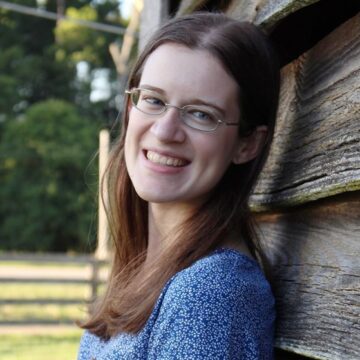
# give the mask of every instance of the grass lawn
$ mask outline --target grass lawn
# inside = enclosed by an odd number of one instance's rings
[[[71,299],[75,298],[84,299],[84,301],[90,297],[91,293],[90,285],[82,284],[56,284],[20,283],[3,283],[1,285],[0,300],[7,299],[55,299],[59,298],[66,299]],[[105,289],[105,285],[103,284],[98,287],[99,294],[103,293]]]
[[[0,299],[42,299],[46,298],[51,299],[61,298],[65,299],[80,298],[86,299],[90,297],[91,290],[89,285],[83,284],[48,284],[26,283],[5,283],[1,285]]]
[[[40,305],[0,305],[0,317],[1,321],[11,322],[12,321],[21,322],[32,321],[52,321],[62,323],[67,322],[71,322],[75,320],[83,320],[87,315],[86,306],[79,304],[72,305],[44,304]]]
[[[82,331],[75,326],[33,325],[28,324],[44,321],[52,321],[56,323],[69,323],[73,324],[75,320],[84,319],[87,315],[87,308],[86,301],[90,296],[91,289],[89,285],[83,284],[39,283],[33,282],[15,283],[0,283],[1,288],[0,295],[0,319],[3,323],[0,327],[0,360],[72,360],[76,358]],[[56,268],[64,269],[62,265],[47,263],[40,264],[24,262],[0,262],[0,271],[2,266],[11,266],[24,272],[41,269],[45,277],[47,269],[52,270]],[[69,299],[78,299],[80,303],[72,304],[14,304],[6,303],[6,299],[18,300]],[[84,264],[74,265],[65,268],[68,273],[70,269],[78,270],[84,268]],[[5,322],[17,322],[24,323],[24,325],[6,325]],[[104,288],[104,284],[100,288],[101,293]]]
[[[87,308],[85,301],[90,296],[90,286],[83,284],[40,284],[28,283],[22,284],[6,283],[1,285],[0,300],[7,299],[57,299],[55,298],[70,299],[75,298],[84,299],[83,303],[71,304],[0,304],[0,319],[7,322],[16,321],[53,321],[61,323],[84,319],[87,315]]]
[[[5,360],[71,360],[76,359],[79,342],[82,331],[76,329],[69,331],[60,331],[59,333],[47,334],[36,334],[32,335],[28,334],[18,334],[0,335],[0,359]]]
[[[24,268],[28,269],[35,268],[67,268],[82,269],[88,267],[89,265],[85,263],[65,262],[45,262],[25,261],[24,261],[2,260],[0,263],[0,267],[7,267]]]
[[[91,286],[86,284],[56,283],[36,283],[32,282],[16,283],[0,283],[1,287],[0,296],[0,321],[5,322],[24,322],[49,321],[59,323],[67,323],[86,318],[87,314],[87,307],[86,302],[91,296]],[[77,299],[79,302],[75,304],[14,304],[3,302],[10,299],[13,300],[26,300],[61,299],[65,300],[70,299]],[[25,272],[35,269],[43,269],[45,276],[47,267],[37,266],[33,264],[30,267],[27,262],[20,263],[19,261],[14,268],[24,268]],[[104,285],[99,285],[99,293],[104,292]],[[0,268],[4,265],[0,261]]]

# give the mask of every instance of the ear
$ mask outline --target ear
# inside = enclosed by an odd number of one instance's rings
[[[257,127],[249,136],[245,137],[240,137],[238,141],[238,145],[234,155],[233,160],[232,160],[234,164],[242,164],[250,161],[254,159],[260,152],[265,143],[266,138],[268,133],[268,128],[264,125]]]

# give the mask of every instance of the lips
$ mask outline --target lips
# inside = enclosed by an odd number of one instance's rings
[[[154,151],[149,150],[145,152],[145,154],[146,158],[153,163],[172,167],[181,167],[186,165],[190,162],[188,161],[180,158],[162,154],[159,153]]]

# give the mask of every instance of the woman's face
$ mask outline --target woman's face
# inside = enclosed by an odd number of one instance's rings
[[[148,202],[198,204],[203,201],[219,181],[230,164],[239,153],[241,146],[237,126],[227,126],[221,125],[213,132],[203,132],[189,127],[182,122],[179,110],[171,107],[161,115],[146,115],[131,105],[129,112],[129,121],[125,141],[125,157],[127,169],[135,189],[139,196]],[[177,106],[205,104],[221,115],[222,120],[229,122],[237,122],[240,117],[238,102],[238,87],[234,79],[229,76],[217,59],[204,50],[193,50],[177,44],[169,43],[160,46],[149,57],[145,63],[139,87],[155,90],[165,102]]]

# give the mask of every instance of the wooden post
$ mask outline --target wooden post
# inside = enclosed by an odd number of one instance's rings
[[[93,258],[91,262],[92,273],[91,274],[91,299],[89,300],[93,301],[96,299],[98,291],[99,279],[99,270],[100,264],[98,259],[97,258]]]
[[[105,129],[100,131],[99,138],[99,191],[98,224],[98,239],[97,248],[95,254],[96,260],[103,260],[108,258],[108,227],[105,209],[102,199],[101,195],[102,193],[105,201],[107,197],[107,192],[106,181],[103,181],[103,189],[101,189],[101,185],[102,181],[105,171],[108,160],[109,146],[109,131]]]
[[[169,6],[168,1],[164,0],[155,0],[151,1],[144,1],[143,7],[141,15],[140,29],[139,44],[139,50],[143,49],[149,38],[160,26],[163,22],[167,19],[169,11]]]
[[[115,65],[118,75],[121,76],[126,75],[128,71],[128,63],[130,56],[130,54],[137,37],[137,31],[139,24],[141,11],[142,11],[143,4],[142,0],[137,0],[134,2],[133,9],[131,15],[129,24],[125,32],[121,48],[120,48],[116,42],[110,43],[109,50]]]
[[[119,93],[123,93],[125,90],[130,68],[129,64],[131,52],[138,36],[137,32],[139,25],[141,12],[143,7],[143,0],[134,0],[133,9],[131,15],[129,24],[127,27],[124,35],[122,44],[120,48],[117,42],[111,43],[109,47],[109,51],[112,57],[113,61],[115,65],[118,76],[118,80],[117,87]]]

